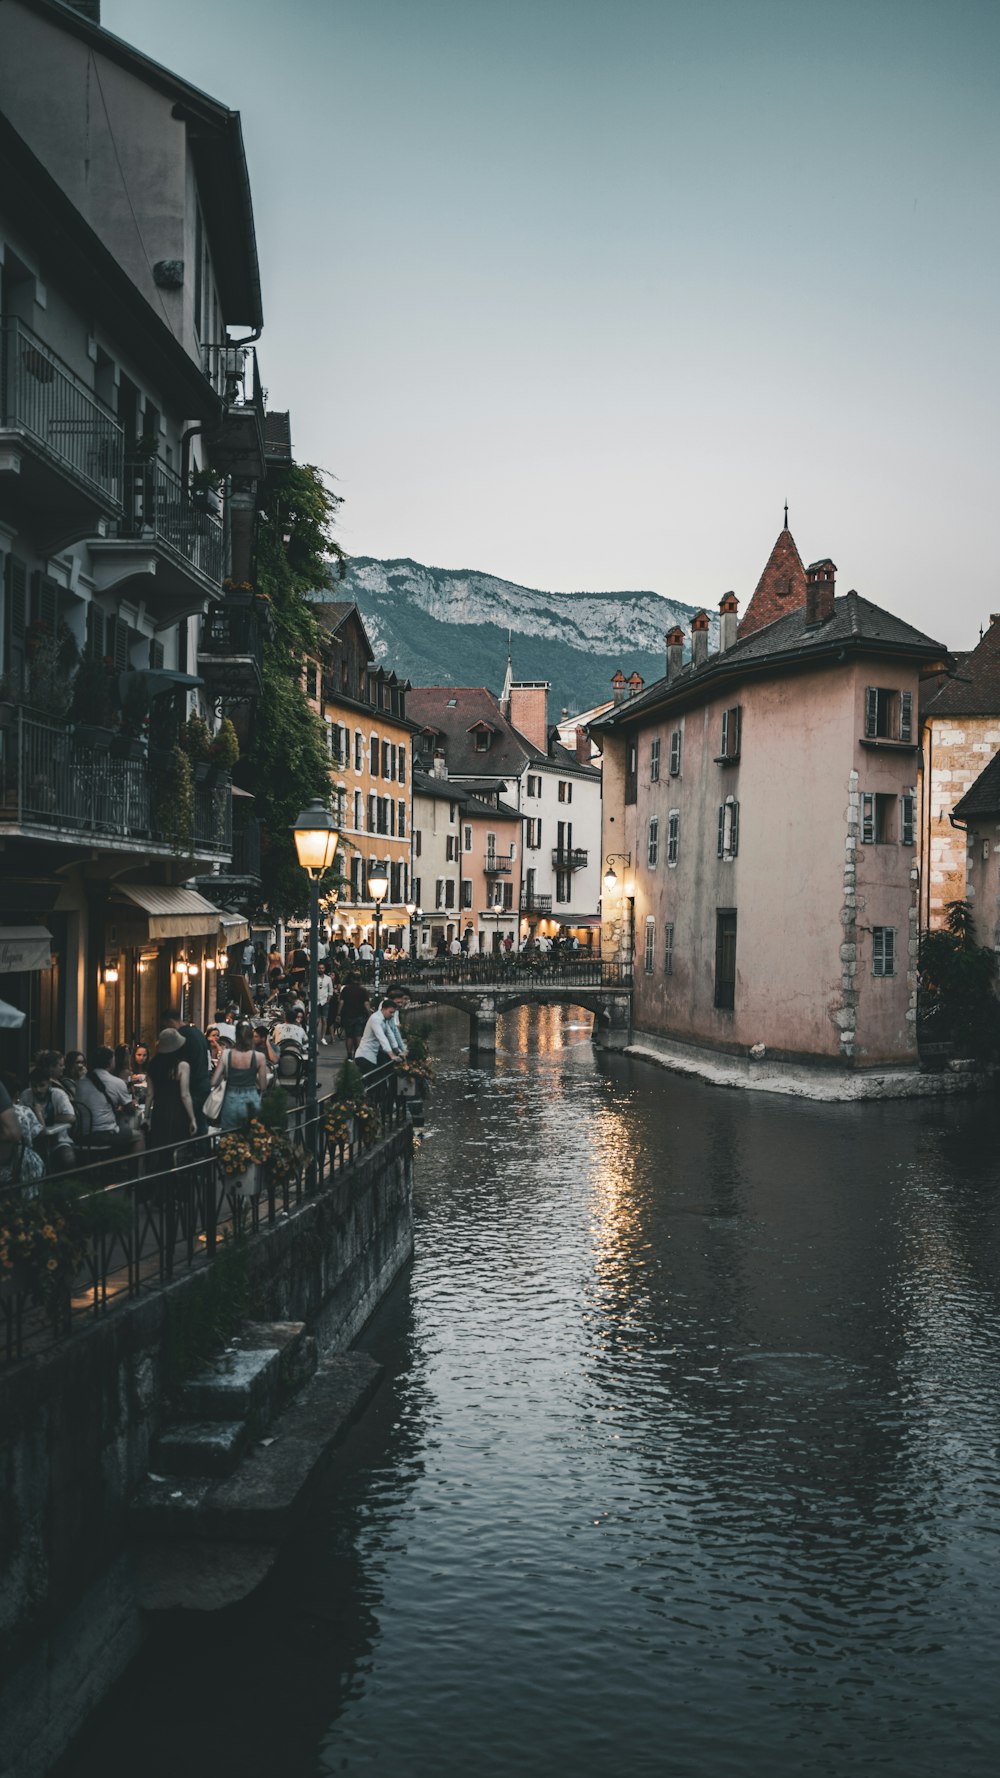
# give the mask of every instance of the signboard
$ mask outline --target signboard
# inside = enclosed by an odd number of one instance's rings
[[[26,927],[12,927],[0,926],[0,974],[17,973],[47,969],[51,966],[52,936],[46,929],[38,926]]]

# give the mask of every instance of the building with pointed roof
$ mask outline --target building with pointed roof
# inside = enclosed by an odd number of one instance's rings
[[[856,1092],[843,1078],[865,1070],[916,1066],[918,698],[922,681],[945,662],[943,646],[853,590],[837,597],[835,564],[824,557],[797,574],[798,553],[787,529],[779,538],[741,626],[733,593],[720,601],[720,649],[709,656],[707,614],[695,615],[687,664],[680,634],[670,632],[664,678],[618,705],[591,727],[604,752],[604,850],[615,866],[602,901],[602,949],[607,957],[635,959],[633,1023],[637,1041],[697,1060],[719,1051],[742,1059],[753,1082],[752,1057],[765,1056],[783,1069],[804,1062],[840,1072],[828,1091]]]

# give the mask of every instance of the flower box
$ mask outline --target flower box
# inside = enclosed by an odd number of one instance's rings
[[[258,1197],[264,1189],[265,1179],[264,1163],[253,1162],[240,1173],[231,1177],[231,1187],[236,1195],[246,1198]]]

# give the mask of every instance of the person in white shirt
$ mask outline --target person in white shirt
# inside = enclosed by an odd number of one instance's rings
[[[329,1023],[334,992],[334,983],[324,964],[320,962],[318,971],[317,984],[316,1005],[314,1009],[314,1015],[320,1040],[323,1045],[327,1045],[329,1041]]]
[[[390,1031],[395,1005],[392,999],[386,995],[382,1000],[378,1009],[371,1014],[367,1021],[364,1032],[357,1048],[354,1059],[363,1072],[367,1072],[381,1065],[396,1060],[405,1049],[401,1051],[402,1037],[397,1031],[394,1037]]]
[[[119,1117],[134,1105],[131,1093],[125,1084],[110,1072],[115,1055],[110,1048],[100,1046],[95,1053],[93,1064],[76,1086],[76,1103],[90,1114],[92,1139],[95,1145],[118,1154],[137,1152],[143,1147],[143,1140],[120,1128]]]
[[[358,959],[363,963],[372,962],[374,954],[371,944],[365,938],[358,948]]]

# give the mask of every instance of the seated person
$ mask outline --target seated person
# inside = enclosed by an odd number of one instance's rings
[[[34,1139],[41,1133],[41,1125],[29,1107],[14,1102],[4,1083],[0,1080],[0,1182],[33,1186],[44,1174],[44,1163],[33,1147]]]
[[[34,1145],[45,1160],[50,1171],[58,1172],[74,1166],[76,1159],[72,1138],[75,1116],[73,1104],[62,1087],[52,1082],[45,1066],[35,1066],[29,1074],[29,1084],[20,1095],[19,1103],[33,1112],[41,1127],[39,1134],[34,1138]]]
[[[110,1048],[103,1046],[94,1051],[93,1064],[79,1081],[76,1090],[76,1103],[90,1114],[93,1145],[116,1156],[139,1152],[143,1147],[142,1137],[120,1126],[120,1118],[135,1107],[129,1089],[110,1072],[115,1056]]]

